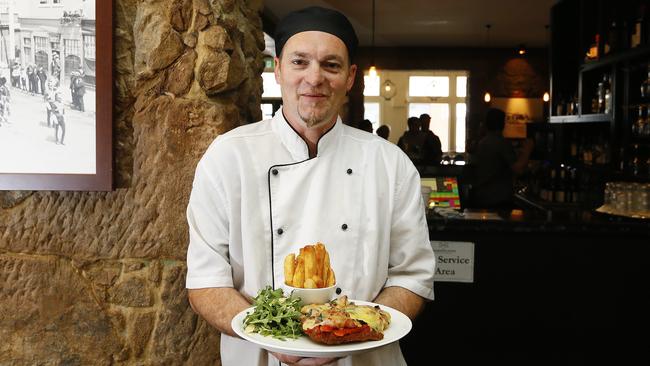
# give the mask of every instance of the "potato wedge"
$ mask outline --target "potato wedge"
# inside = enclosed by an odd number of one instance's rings
[[[289,286],[293,286],[293,280],[295,269],[295,254],[291,253],[285,257],[284,264],[284,272],[285,284]]]
[[[297,261],[297,262],[292,280],[292,286],[295,287],[300,288],[304,288],[305,274],[305,270],[304,259],[299,254]]]

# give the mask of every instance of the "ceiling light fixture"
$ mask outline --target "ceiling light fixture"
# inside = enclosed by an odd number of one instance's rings
[[[489,49],[490,39],[490,34],[491,24],[487,24],[485,25],[486,31],[486,44]],[[484,95],[484,102],[486,103],[490,103],[491,99],[491,94],[488,92],[490,91],[486,91]]]
[[[377,70],[375,64],[375,0],[372,0],[372,31],[371,54],[371,65],[369,69],[368,74],[370,77],[377,77]]]
[[[388,79],[382,84],[382,87],[380,93],[382,97],[386,100],[391,100],[393,96],[394,97],[396,93],[396,89],[395,84]]]
[[[527,53],[527,50],[524,44],[520,44],[517,51],[519,55],[523,56],[524,55]]]

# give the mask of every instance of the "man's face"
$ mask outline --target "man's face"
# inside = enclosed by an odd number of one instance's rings
[[[333,122],[336,118],[339,109],[344,102],[345,96],[353,84],[356,71],[356,65],[350,65],[347,49],[342,40],[335,36],[328,33],[317,31],[309,31],[295,34],[286,42],[281,55],[281,59],[276,58],[275,73],[276,81],[280,84],[283,102],[283,111],[289,122],[302,122],[308,127],[312,127]]]

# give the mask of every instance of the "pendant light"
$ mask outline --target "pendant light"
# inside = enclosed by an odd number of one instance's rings
[[[491,24],[487,24],[485,25],[486,31],[486,44],[488,47],[489,49],[490,39],[490,34]],[[487,89],[484,95],[484,102],[486,103],[490,103],[491,99],[491,95]]]
[[[372,31],[371,54],[371,65],[369,69],[368,74],[370,77],[377,77],[377,72],[375,64],[375,0],[372,0]]]

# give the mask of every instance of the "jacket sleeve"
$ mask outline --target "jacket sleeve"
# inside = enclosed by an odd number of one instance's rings
[[[187,270],[186,287],[190,289],[216,287],[232,287],[233,283],[229,258],[229,232],[228,203],[222,179],[219,173],[219,165],[211,161],[210,148],[206,154],[199,163],[197,167],[187,210],[187,218],[189,229],[189,244],[187,254]]]
[[[433,285],[433,278],[435,271],[435,257],[429,239],[428,226],[426,221],[424,205],[421,194],[419,174],[411,162],[405,158],[400,162],[401,166],[398,171],[403,172],[397,182],[392,217],[392,224],[390,238],[390,248],[388,278],[385,287],[396,286],[405,288],[417,294],[426,299],[433,300],[434,296]]]

